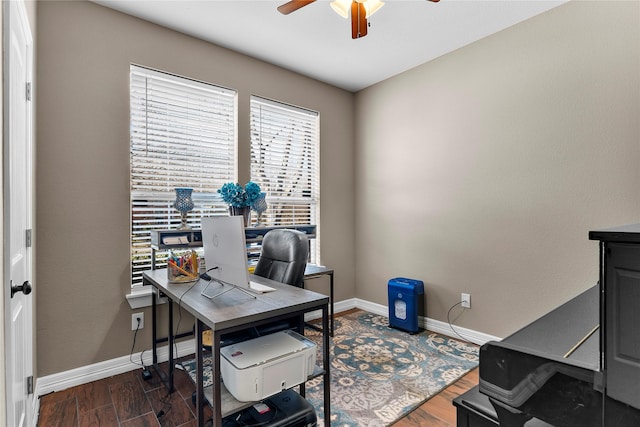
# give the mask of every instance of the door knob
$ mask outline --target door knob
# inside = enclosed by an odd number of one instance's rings
[[[22,285],[18,286],[11,285],[11,297],[13,298],[14,294],[18,292],[22,292],[26,295],[30,294],[32,289],[32,287],[29,281],[25,281]]]

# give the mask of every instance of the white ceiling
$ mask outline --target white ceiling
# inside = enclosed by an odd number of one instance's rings
[[[422,0],[385,0],[385,6],[369,19],[370,25],[367,36],[356,40],[352,39],[350,21],[339,16],[331,8],[328,0],[319,0],[289,15],[281,15],[275,8],[288,0],[94,0],[94,2],[277,65],[344,89],[354,92],[433,59],[562,4],[568,0],[442,0],[438,3]]]

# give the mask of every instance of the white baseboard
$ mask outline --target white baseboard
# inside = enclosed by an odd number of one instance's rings
[[[499,341],[501,338],[493,336],[459,326],[450,326],[448,323],[420,316],[418,320],[419,326],[434,332],[449,336],[456,338],[462,338],[478,345],[482,345],[490,341]],[[387,306],[360,299],[355,298],[342,301],[336,303],[334,308],[336,313],[356,308],[372,313],[384,316],[388,316],[389,312]],[[313,320],[321,317],[321,311],[316,311],[305,315],[305,320]]]
[[[38,378],[36,386],[36,396],[41,396],[52,392],[59,391],[75,386],[106,378],[140,368],[139,362],[141,357],[141,353],[137,353],[130,356],[125,356],[70,370]],[[354,298],[347,300],[336,302],[334,308],[336,313],[356,308],[384,316],[388,316],[388,310],[386,306]],[[420,316],[419,321],[420,326],[431,331],[454,337],[458,337],[448,323],[426,318]],[[467,340],[476,344],[481,345],[489,341],[500,340],[499,338],[469,329],[456,326],[455,331]],[[194,353],[195,344],[194,339],[181,341],[176,344],[177,350],[177,358]],[[158,362],[168,361],[168,346],[158,347]],[[146,349],[142,354],[143,363],[147,366],[152,363],[152,352]],[[305,314],[305,320],[313,320],[321,317],[321,310]]]
[[[493,336],[459,326],[452,326],[445,322],[440,321],[420,316],[418,319],[419,326],[431,331],[456,338],[461,338],[478,345],[482,345],[490,341],[500,341],[501,338]],[[355,306],[358,308],[368,312],[384,316],[389,316],[388,307],[383,305],[370,302],[363,300],[355,299]]]
[[[70,370],[38,378],[37,382],[35,395],[39,397],[55,391],[60,391],[75,386],[106,378],[141,368],[140,363],[141,357],[141,353],[136,353],[130,356],[125,356]],[[176,350],[177,358],[194,353],[195,343],[193,339],[176,342]],[[168,346],[158,347],[158,362],[164,362],[168,360]],[[150,350],[146,350],[142,352],[142,361],[146,367],[152,364],[152,355]]]

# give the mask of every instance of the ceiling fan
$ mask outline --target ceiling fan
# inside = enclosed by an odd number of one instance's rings
[[[352,38],[355,39],[363,37],[367,35],[368,23],[368,18],[372,15],[384,5],[383,1],[379,0],[333,0],[330,4],[333,10],[341,16],[347,19],[351,11],[351,18]],[[278,12],[286,15],[295,11],[317,0],[291,0],[277,7]],[[432,2],[437,2],[440,0],[428,0]]]

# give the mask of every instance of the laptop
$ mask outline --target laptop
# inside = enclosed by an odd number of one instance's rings
[[[205,264],[207,269],[207,273],[213,280],[223,284],[235,286],[259,294],[276,290],[273,288],[250,280],[246,248],[244,221],[242,216],[231,216],[227,217],[203,217],[201,222]]]

